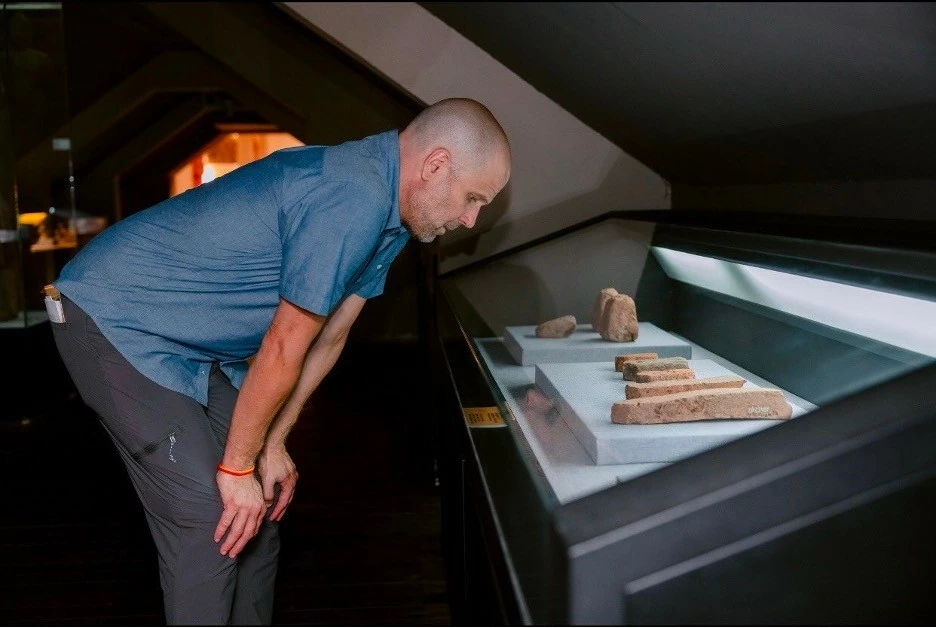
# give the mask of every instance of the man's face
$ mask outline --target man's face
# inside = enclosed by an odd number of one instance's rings
[[[501,160],[495,159],[478,168],[479,172],[466,171],[454,176],[449,162],[432,172],[428,179],[412,191],[410,198],[411,211],[407,225],[414,237],[425,243],[432,242],[435,238],[460,227],[473,228],[482,207],[490,202],[505,185],[509,174]]]

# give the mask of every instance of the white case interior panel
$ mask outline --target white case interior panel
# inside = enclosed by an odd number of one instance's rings
[[[580,324],[572,334],[565,338],[536,338],[535,333],[535,326],[508,326],[505,330],[504,341],[510,353],[519,365],[531,365],[545,363],[559,363],[611,361],[619,354],[657,352],[660,358],[675,357],[692,358],[692,350],[690,344],[650,323],[639,322],[638,338],[630,342],[613,342],[602,339],[598,333],[593,331],[590,324]]]
[[[544,393],[553,400],[561,415],[596,465],[672,462],[777,424],[777,420],[718,420],[648,425],[622,425],[611,422],[611,410],[614,403],[625,399],[625,381],[622,374],[614,370],[613,359],[601,362],[579,363],[545,363],[536,365],[535,382]],[[709,359],[688,360],[698,378],[725,376],[738,374]],[[794,417],[804,414],[807,410],[791,402]],[[759,386],[747,381],[745,387],[773,387],[762,381]],[[788,401],[794,397],[785,392]]]

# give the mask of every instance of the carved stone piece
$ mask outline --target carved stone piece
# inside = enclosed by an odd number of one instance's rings
[[[691,391],[654,397],[630,399],[614,403],[610,417],[615,424],[654,424],[719,419],[790,419],[793,410],[779,389],[740,388]]]
[[[695,379],[690,379],[627,384],[625,388],[625,395],[627,399],[644,398],[697,390],[727,388],[741,388],[746,380],[736,376],[726,376]]]
[[[635,377],[637,373],[648,371],[660,371],[690,368],[685,357],[673,357],[654,360],[643,360],[632,362],[626,362],[623,366],[623,379],[631,381],[635,381]]]
[[[639,373],[634,377],[634,381],[640,384],[645,384],[648,382],[661,382],[684,379],[695,379],[695,372],[691,369],[674,369],[671,371],[646,371]]]
[[[605,304],[599,333],[603,339],[616,342],[629,342],[635,340],[638,335],[638,322],[635,304],[632,298],[627,295],[620,294],[609,298]]]
[[[618,372],[622,372],[624,363],[632,361],[655,359],[659,358],[658,353],[652,352],[654,353],[636,353],[619,355],[615,357],[615,370]]]
[[[609,299],[618,294],[617,290],[614,288],[606,288],[599,291],[593,306],[591,321],[593,330],[600,333],[601,329],[602,319],[605,304]]]
[[[535,332],[536,337],[545,338],[558,338],[567,337],[574,332],[577,324],[575,317],[571,314],[544,322],[537,326]]]
[[[554,408],[554,402],[547,396],[538,389],[532,388],[527,391],[524,401],[524,408],[533,412],[540,412],[545,413]]]
[[[637,373],[634,380],[638,383],[691,379],[695,379],[696,375],[692,369],[675,369],[673,370],[647,371]]]

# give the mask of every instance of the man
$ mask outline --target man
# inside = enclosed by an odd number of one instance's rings
[[[424,243],[460,226],[472,228],[480,210],[505,186],[510,174],[510,148],[504,131],[484,105],[468,99],[446,99],[426,108],[402,132],[390,131],[341,145],[287,148],[118,222],[91,241],[63,270],[55,286],[61,291],[65,322],[52,325],[58,349],[84,401],[96,411],[124,461],[142,503],[157,549],[168,624],[267,624],[271,621],[273,584],[279,545],[277,526],[293,497],[298,475],[284,443],[306,400],[333,366],[366,299],[381,295],[388,267],[411,235]]]

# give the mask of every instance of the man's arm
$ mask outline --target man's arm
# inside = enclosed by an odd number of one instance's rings
[[[338,308],[328,320],[318,339],[308,352],[297,384],[271,426],[261,453],[259,463],[264,498],[267,503],[272,502],[275,484],[280,484],[281,490],[275,507],[269,516],[271,520],[281,519],[293,496],[298,474],[285,448],[286,439],[290,430],[295,423],[305,403],[335,364],[344,346],[351,327],[358,316],[366,300],[358,295],[350,295]]]
[[[265,439],[267,429],[295,386],[310,346],[324,326],[325,317],[311,313],[281,298],[280,304],[256,356],[247,372],[236,402],[224,452],[223,464],[228,468],[241,469],[253,465]]]
[[[284,445],[289,431],[294,424],[305,403],[334,365],[343,348],[351,327],[358,316],[366,300],[357,295],[351,295],[343,301],[326,323],[320,335],[306,357],[298,383],[283,406],[270,429],[265,445]]]
[[[268,427],[295,386],[310,345],[322,329],[326,317],[311,313],[285,300],[281,299],[273,320],[246,375],[234,408],[222,462],[225,467],[232,469],[245,469],[254,465],[265,439]],[[219,471],[217,477],[224,510],[215,533],[216,543],[231,528],[221,548],[221,553],[235,557],[254,535],[262,522],[264,510],[263,496],[258,482],[253,475],[235,476]]]

